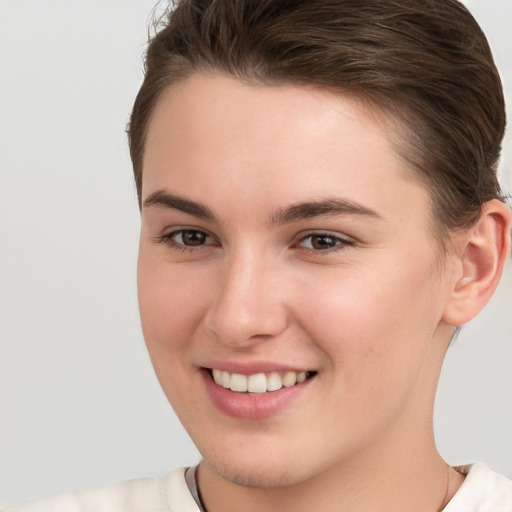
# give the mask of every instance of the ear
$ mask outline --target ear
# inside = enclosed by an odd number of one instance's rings
[[[512,214],[506,205],[498,200],[493,200],[485,203],[481,216],[476,225],[471,228],[462,236],[460,246],[458,243],[456,271],[448,300],[444,311],[443,320],[449,325],[460,326],[468,322],[480,312],[492,296],[500,280],[506,260],[510,253]]]

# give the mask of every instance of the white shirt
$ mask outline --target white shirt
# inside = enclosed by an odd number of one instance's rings
[[[443,512],[512,512],[512,481],[492,471],[483,464],[476,464],[463,468],[456,468],[463,473],[467,473],[466,477],[462,485],[449,503],[443,510]]]
[[[99,489],[76,491],[57,497],[35,502],[5,510],[4,512],[171,512],[200,512],[185,480],[185,468],[180,468],[169,473],[161,479],[143,478],[116,483]],[[493,472],[481,463],[466,467],[467,475],[463,484],[442,512],[512,512],[512,481]]]

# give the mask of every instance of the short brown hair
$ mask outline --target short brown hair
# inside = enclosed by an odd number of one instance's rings
[[[500,79],[485,35],[467,9],[458,0],[179,0],[162,19],[163,28],[150,40],[145,61],[145,78],[134,104],[128,131],[132,162],[140,202],[145,140],[152,111],[164,88],[195,73],[226,73],[242,80],[271,85],[280,83],[313,84],[352,94],[370,101],[380,109],[400,120],[405,132],[398,145],[399,151],[431,191],[437,230],[441,238],[449,231],[471,226],[478,219],[484,202],[497,198],[503,199],[497,177],[497,169],[506,122],[504,98]]]

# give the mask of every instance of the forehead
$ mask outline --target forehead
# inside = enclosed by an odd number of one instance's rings
[[[389,130],[393,124],[368,105],[352,97],[333,93],[319,88],[293,85],[266,86],[243,83],[230,77],[195,75],[170,87],[162,95],[157,104],[149,127],[143,169],[143,198],[161,188],[185,194],[195,199],[225,206],[226,194],[232,194],[230,205],[232,211],[239,200],[241,210],[253,200],[262,207],[279,208],[285,204],[338,194],[376,210],[380,208],[395,210],[396,215],[401,214],[394,196],[407,197],[427,207],[429,200],[425,188],[411,180],[412,172],[394,148]]]

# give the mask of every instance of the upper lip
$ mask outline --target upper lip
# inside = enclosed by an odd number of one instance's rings
[[[260,361],[248,362],[224,361],[209,361],[201,366],[208,369],[215,369],[232,373],[236,373],[244,375],[251,375],[260,373],[283,372],[287,372],[291,371],[299,373],[302,372],[314,371],[313,369],[309,368],[300,367],[282,363]]]

